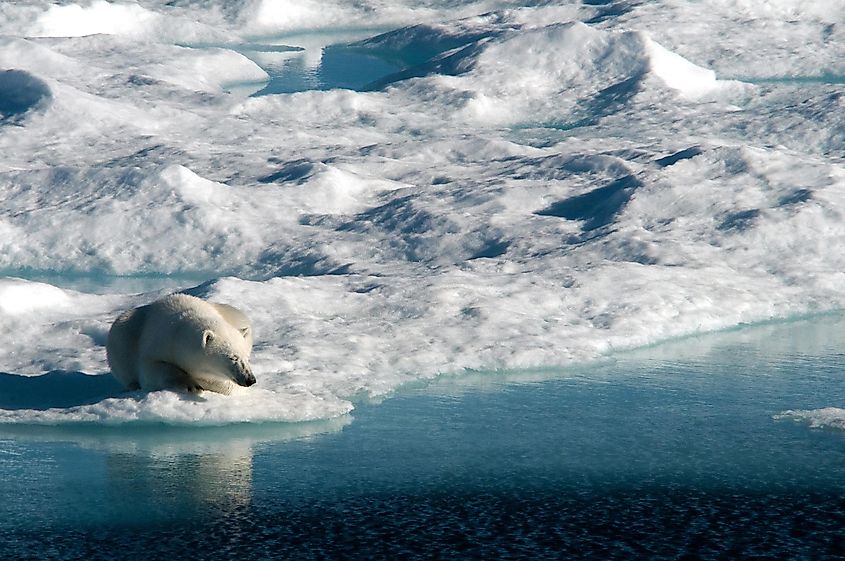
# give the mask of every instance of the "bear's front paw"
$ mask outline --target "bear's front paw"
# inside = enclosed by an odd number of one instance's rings
[[[189,382],[186,387],[187,392],[197,394],[195,393],[200,393],[204,389],[199,385],[193,382]]]

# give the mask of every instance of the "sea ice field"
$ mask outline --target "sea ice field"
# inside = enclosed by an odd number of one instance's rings
[[[173,468],[216,477],[234,494],[233,473],[245,470],[244,497],[258,496],[259,471],[309,466],[280,460],[326,444],[325,466],[368,440],[367,433],[397,427],[392,443],[410,441],[442,411],[466,420],[475,414],[518,442],[493,412],[497,408],[540,426],[562,404],[578,403],[589,412],[605,387],[616,392],[596,417],[548,433],[586,445],[602,438],[631,450],[636,438],[616,440],[610,422],[636,413],[634,399],[657,400],[664,418],[709,424],[692,406],[715,407],[733,421],[746,404],[754,413],[749,462],[782,445],[765,440],[769,430],[805,447],[792,459],[777,456],[766,476],[775,487],[813,456],[824,465],[815,491],[837,504],[841,524],[842,494],[829,462],[842,457],[845,417],[839,351],[797,348],[802,327],[775,338],[783,348],[752,343],[792,362],[787,376],[769,380],[766,368],[733,361],[728,378],[698,361],[678,368],[688,374],[654,386],[647,368],[607,369],[607,383],[568,386],[560,377],[665,343],[705,340],[704,332],[737,333],[743,326],[809,320],[813,333],[842,330],[845,289],[845,3],[826,0],[583,0],[579,1],[337,0],[31,0],[0,3],[0,429],[0,462],[45,493],[40,474],[23,470],[16,457],[80,462],[63,476],[86,482],[86,469],[133,472],[156,468],[148,450],[178,440],[178,458],[198,457],[220,440],[245,449],[289,439],[251,464],[215,450],[213,462]],[[255,385],[232,395],[124,391],[109,374],[105,348],[109,326],[121,312],[177,291],[237,306],[253,321]],[[441,399],[416,395],[446,381],[472,389],[441,411]],[[446,455],[462,427],[479,426],[462,420],[424,441]],[[558,382],[510,385],[501,381],[528,371]],[[385,456],[386,472],[401,464],[382,441],[372,450]],[[661,437],[695,441],[699,428],[660,433]],[[820,382],[809,374],[831,357],[831,374]],[[708,465],[729,479],[733,471],[711,458]],[[111,435],[108,454],[87,449]],[[756,402],[772,382],[779,399]],[[621,476],[648,463],[635,454]],[[531,421],[531,398],[545,411]],[[116,497],[138,492],[120,484]],[[8,500],[20,486],[0,491]],[[680,398],[673,407],[667,386]]]
[[[0,373],[13,378],[22,405],[0,409],[1,423],[204,424],[313,421],[346,415],[359,399],[378,399],[409,383],[464,371],[556,367],[584,363],[618,351],[703,332],[845,308],[845,196],[843,82],[845,75],[845,5],[821,0],[524,2],[215,0],[32,2],[0,2]],[[256,386],[238,395],[191,398],[169,392],[124,395],[110,386],[104,346],[110,324],[120,312],[177,290],[238,306],[254,322]],[[85,375],[83,387],[33,399],[28,384],[65,387],[63,380]]]

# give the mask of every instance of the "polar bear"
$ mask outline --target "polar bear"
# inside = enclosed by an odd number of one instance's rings
[[[107,344],[107,357],[113,376],[130,389],[158,390],[163,389],[180,389],[192,392],[207,390],[229,395],[236,386],[252,386],[256,381],[249,364],[252,342],[252,331],[248,318],[239,310],[229,305],[213,303],[185,294],[172,294],[147,305],[125,312],[116,319],[109,332]]]

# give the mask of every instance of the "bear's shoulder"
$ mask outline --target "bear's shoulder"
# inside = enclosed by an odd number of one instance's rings
[[[178,317],[180,321],[192,321],[204,324],[213,324],[224,319],[214,305],[202,299],[184,293],[177,293],[168,295],[137,309],[142,310],[148,321],[174,317]]]

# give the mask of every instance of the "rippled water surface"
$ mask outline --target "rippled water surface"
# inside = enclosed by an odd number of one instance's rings
[[[205,559],[260,558],[320,559],[427,558],[531,559],[556,558],[833,558],[842,552],[845,511],[845,433],[835,429],[814,429],[799,421],[775,418],[786,409],[808,410],[845,404],[841,317],[830,316],[692,338],[617,356],[601,364],[558,371],[462,374],[404,390],[380,403],[358,403],[353,415],[321,423],[245,425],[198,429],[154,426],[10,427],[0,430],[0,539],[9,558],[182,558],[193,554]]]

